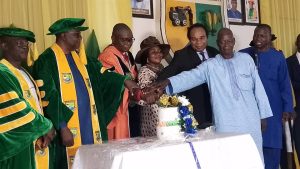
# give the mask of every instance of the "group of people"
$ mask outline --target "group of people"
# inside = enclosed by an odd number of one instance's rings
[[[0,88],[0,141],[0,168],[14,169],[25,168],[31,169],[38,168],[66,169],[71,167],[76,152],[79,146],[86,144],[96,144],[109,139],[129,138],[128,123],[121,121],[128,116],[127,112],[128,101],[125,97],[129,95],[136,101],[154,102],[156,95],[148,96],[141,91],[134,79],[135,74],[117,72],[117,66],[106,68],[96,59],[92,57],[86,57],[79,48],[82,42],[81,32],[89,28],[82,26],[85,20],[80,18],[64,18],[57,21],[50,26],[48,35],[56,35],[56,42],[44,51],[35,62],[30,73],[21,66],[27,59],[29,48],[29,42],[35,42],[35,36],[33,32],[24,29],[11,27],[0,28],[0,47],[3,57],[0,64],[1,83]],[[116,46],[115,50],[121,54],[130,49],[122,48],[133,42],[132,33],[126,24],[117,24],[114,28],[111,46]],[[134,71],[135,67],[130,67],[128,71]],[[108,47],[105,52],[110,53]],[[123,36],[132,36],[128,38]]]
[[[290,83],[291,81],[295,90],[295,98],[299,97],[297,94],[297,83],[294,79],[300,73],[297,70],[299,63],[298,59],[295,60],[299,52],[289,59],[293,59],[292,66],[288,67],[283,53],[273,48],[272,41],[275,39],[270,26],[266,24],[261,24],[256,27],[254,33],[251,47],[234,52],[235,39],[231,30],[227,28],[220,29],[217,38],[217,43],[220,51],[219,55],[217,50],[207,46],[207,31],[203,25],[197,23],[188,28],[187,36],[190,42],[187,46],[180,50],[175,52],[172,62],[165,68],[159,71],[159,64],[157,64],[157,75],[147,81],[147,86],[145,91],[155,93],[159,95],[163,93],[172,94],[180,93],[186,95],[194,106],[195,116],[199,124],[199,128],[213,124],[218,132],[227,132],[250,133],[256,144],[266,169],[279,169],[282,146],[283,122],[294,118],[294,114],[292,92]],[[140,76],[145,76],[145,67],[144,70],[141,69]],[[150,62],[151,50],[150,48],[147,62]],[[299,36],[295,45],[299,45],[298,40]],[[141,117],[146,115],[143,111]],[[297,124],[297,118],[295,122],[295,129]],[[290,81],[289,72],[292,78]],[[149,68],[154,67],[145,65]],[[296,137],[298,132],[295,130]],[[152,127],[148,126],[148,130]]]
[[[298,77],[300,57],[300,37],[298,36],[296,44],[298,48],[297,54],[289,58],[287,66],[283,53],[272,47],[272,31],[269,25],[263,24],[256,26],[253,37],[253,46],[242,50],[238,52],[234,52],[235,39],[231,30],[223,27],[219,32],[217,38],[218,50],[207,45],[208,35],[206,28],[201,24],[197,23],[189,27],[187,33],[189,44],[182,49],[175,52],[173,59],[165,69],[160,62],[169,54],[170,45],[160,43],[156,37],[150,36],[143,40],[140,46],[140,50],[134,58],[130,51],[134,38],[132,32],[126,24],[121,23],[114,25],[111,38],[113,42],[105,48],[97,60],[83,54],[80,47],[82,41],[81,32],[89,28],[82,26],[85,20],[80,18],[63,18],[52,24],[49,28],[49,35],[56,35],[56,42],[44,51],[35,62],[30,73],[22,67],[22,63],[26,62],[30,42],[36,42],[33,32],[19,28],[0,28],[0,49],[3,55],[0,65],[1,82],[0,87],[0,141],[0,168],[32,168],[58,168],[65,169],[70,168],[76,152],[79,146],[87,144],[97,144],[107,140],[128,138],[134,136],[155,136],[158,117],[158,107],[155,103],[164,92],[170,94],[181,93],[189,99],[194,108],[194,116],[199,124],[198,128],[205,128],[211,125],[215,126],[217,132],[235,132],[250,133],[264,162],[267,169],[278,169],[282,144],[282,122],[292,117],[293,109],[293,104],[290,82],[291,78],[297,101],[299,90]],[[142,64],[138,71],[136,64]]]

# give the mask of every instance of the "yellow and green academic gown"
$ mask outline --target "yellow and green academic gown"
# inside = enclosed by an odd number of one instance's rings
[[[56,137],[50,147],[50,160],[54,168],[60,168],[62,169],[70,167],[78,147],[84,144],[95,144],[100,143],[104,140],[107,140],[107,134],[106,127],[114,116],[120,103],[124,88],[124,80],[128,78],[112,72],[105,71],[101,73],[102,66],[100,62],[92,58],[88,58],[87,63],[83,63],[75,51],[66,55],[56,43],[52,47],[47,49],[39,58],[35,63],[33,67],[33,75],[35,79],[40,79],[44,81],[44,86],[41,87],[41,90],[45,91],[45,97],[42,99],[45,105],[44,110],[45,115],[51,119],[56,129],[59,130],[67,125],[74,137],[74,146],[70,147],[66,147],[60,143],[62,138]]]
[[[0,65],[0,77],[1,81],[0,86],[0,155],[0,169],[23,169],[48,168],[48,150],[41,151],[39,150],[35,150],[34,143],[37,138],[46,134],[52,127],[52,122],[42,116],[41,108],[39,108],[40,104],[35,100],[40,98],[38,89],[30,75],[23,70],[31,81],[35,88],[36,93],[32,93],[27,82],[22,74],[6,60],[2,58]],[[36,98],[33,97],[37,94]]]

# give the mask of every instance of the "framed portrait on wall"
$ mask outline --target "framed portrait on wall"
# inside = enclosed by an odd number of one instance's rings
[[[131,0],[132,13],[133,17],[148,18],[153,19],[153,0]]]
[[[245,6],[244,11],[245,9],[245,14],[244,18],[245,20],[245,24],[254,25],[259,24],[260,22],[260,9],[259,0],[244,0],[244,4]]]
[[[243,24],[244,12],[243,14],[244,9],[243,11],[243,5],[244,5],[242,0],[227,0],[227,14],[228,20],[230,24]]]

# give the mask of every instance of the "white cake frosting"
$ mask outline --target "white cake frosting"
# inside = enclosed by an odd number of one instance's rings
[[[172,140],[182,138],[180,122],[180,116],[178,111],[178,107],[168,107],[166,108],[160,107],[158,114],[157,136],[159,139],[164,140]]]

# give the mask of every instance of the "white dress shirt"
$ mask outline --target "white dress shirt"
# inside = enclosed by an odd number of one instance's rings
[[[296,56],[297,58],[300,65],[300,53],[298,52],[297,51]]]
[[[205,60],[209,59],[209,57],[206,49],[205,48],[202,52],[204,53],[205,59]],[[202,57],[201,52],[197,52],[198,55],[201,61],[203,61],[203,55]]]

